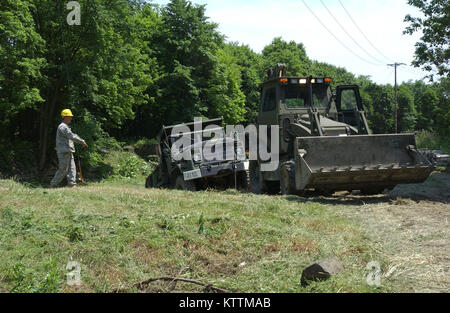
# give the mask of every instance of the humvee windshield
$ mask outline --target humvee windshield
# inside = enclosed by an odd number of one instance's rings
[[[308,87],[299,85],[287,85],[282,87],[284,96],[283,100],[285,104],[288,109],[293,109],[306,108],[308,101]],[[312,84],[313,98],[313,102],[315,107],[322,108],[326,108],[328,104],[328,99],[327,92],[328,86],[321,84]]]

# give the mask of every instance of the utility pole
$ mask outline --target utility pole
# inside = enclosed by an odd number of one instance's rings
[[[395,125],[395,133],[398,133],[398,107],[397,88],[397,66],[406,65],[405,63],[395,63],[393,64],[388,64],[388,66],[393,66],[395,70],[395,81],[394,85],[395,101],[394,117]]]

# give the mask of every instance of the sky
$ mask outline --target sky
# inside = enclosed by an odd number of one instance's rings
[[[258,53],[276,37],[281,37],[285,40],[303,43],[310,59],[339,66],[357,75],[368,75],[374,82],[382,84],[394,84],[394,68],[386,65],[397,62],[406,64],[397,68],[397,82],[422,79],[427,73],[410,65],[414,57],[415,43],[420,40],[421,32],[410,35],[402,33],[408,24],[403,22],[405,15],[421,16],[420,11],[407,4],[407,0],[277,0],[190,0],[196,4],[206,4],[206,14],[212,22],[218,23],[218,30],[225,36],[227,41],[245,44]],[[168,3],[168,0],[154,0],[150,2],[163,5]]]

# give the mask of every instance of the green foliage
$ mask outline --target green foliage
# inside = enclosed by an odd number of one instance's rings
[[[112,172],[113,176],[118,177],[127,178],[131,178],[144,175],[148,175],[151,171],[151,166],[146,162],[133,153],[122,151],[124,152],[114,152],[109,155],[106,161],[112,168]]]
[[[44,270],[46,274],[43,280],[38,284],[37,292],[42,293],[54,293],[59,291],[60,287],[59,288],[61,281],[60,272],[57,265],[55,258],[50,257],[44,264]]]
[[[418,148],[422,149],[437,150],[441,150],[446,153],[450,153],[450,141],[449,137],[443,137],[429,131],[425,130],[421,130],[416,133],[416,143]]]
[[[439,98],[438,102],[437,107],[434,112],[435,112],[436,123],[435,128],[438,133],[443,137],[450,138],[450,78],[442,78],[439,83],[432,84]]]
[[[398,132],[410,132],[414,131],[416,123],[417,115],[414,103],[414,95],[413,90],[410,85],[404,84],[398,87],[398,93]]]
[[[54,293],[60,291],[61,279],[61,274],[55,259],[51,257],[43,262],[43,266],[44,278],[37,278],[34,273],[21,263],[16,263],[12,268],[9,275],[9,278],[12,282],[12,287],[10,292],[19,293]]]
[[[414,102],[418,113],[416,127],[417,130],[432,130],[434,126],[435,116],[437,105],[439,100],[436,91],[423,83],[424,82],[417,81],[414,85]]]
[[[36,146],[34,143],[27,141],[20,141],[10,142],[4,139],[5,138],[0,138],[0,172],[5,174],[12,175],[32,175],[36,173],[37,165],[36,159],[34,153]]]
[[[263,61],[263,70],[280,63],[286,64],[287,70],[287,75],[300,76],[305,76],[310,75],[311,63],[306,54],[305,48],[302,43],[297,43],[293,41],[287,42],[280,37],[277,38],[273,39],[272,43],[266,46],[262,51]]]
[[[319,76],[327,76],[333,78],[332,85],[330,85],[334,88],[339,85],[350,84],[355,84],[356,80],[355,75],[349,72],[343,68],[334,66],[330,64],[325,63],[316,61],[313,61],[311,67],[311,73],[306,75]]]
[[[68,229],[66,233],[67,237],[68,237],[70,242],[82,241],[83,239],[83,233],[80,227],[75,225],[71,225]]]
[[[134,152],[143,159],[147,161],[148,161],[157,153],[156,148],[156,144],[157,146],[158,142],[155,138],[150,139],[144,138],[142,138],[138,140],[131,146],[134,148]]]
[[[233,56],[236,64],[239,68],[240,73],[239,86],[245,97],[245,107],[246,111],[245,116],[245,121],[248,122],[251,120],[258,110],[259,100],[260,97],[259,92],[259,86],[263,79],[262,62],[263,60],[261,55],[254,52],[247,45],[240,45],[237,43],[231,43],[226,45],[225,50],[227,54]]]
[[[13,119],[17,118],[19,114],[27,110],[33,110],[44,100],[40,91],[41,82],[45,79],[41,72],[47,65],[47,60],[41,56],[44,50],[45,42],[36,30],[34,26],[32,11],[36,9],[35,5],[26,0],[6,0],[1,2],[0,7],[0,111],[0,133],[7,134],[7,130],[14,125]]]
[[[369,100],[369,104],[365,103],[364,106],[369,109],[367,111],[369,125],[373,133],[377,134],[390,133],[394,132],[394,118],[393,114],[394,108],[394,94],[393,90],[391,86],[382,86],[374,84],[369,84],[364,90],[364,91],[368,97],[362,98]]]
[[[89,147],[82,149],[79,145],[74,157],[81,160],[81,165],[84,171],[85,177],[102,179],[112,174],[111,167],[104,163],[105,155],[111,151],[116,151],[123,150],[119,142],[110,136],[101,128],[100,123],[90,112],[85,109],[79,113],[80,116],[73,120],[72,130],[85,140]]]
[[[211,87],[207,90],[208,98],[215,105],[208,111],[208,115],[212,117],[217,116],[223,116],[225,124],[237,124],[244,121],[245,109],[245,94],[240,90],[241,78],[241,74],[239,66],[236,63],[236,59],[232,56],[228,54],[223,50],[217,51],[218,57],[218,63],[211,79]]]
[[[450,38],[450,29],[449,25],[450,15],[450,4],[448,1],[436,0],[409,0],[407,3],[419,9],[424,17],[413,17],[408,14],[405,18],[404,22],[409,22],[409,26],[405,29],[404,33],[411,34],[418,32],[423,32],[419,42],[416,43],[415,58],[413,62],[414,66],[422,66],[425,70],[430,71],[437,68],[437,73],[442,76],[448,76],[450,73],[449,59],[450,61],[450,48],[449,44]],[[431,78],[434,77],[432,73]]]

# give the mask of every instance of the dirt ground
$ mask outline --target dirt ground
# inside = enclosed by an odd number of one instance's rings
[[[381,283],[394,291],[405,292],[450,292],[450,173],[434,172],[424,184],[399,185],[391,191],[384,194],[372,196],[364,196],[346,193],[337,193],[331,197],[320,197],[319,201],[336,207],[340,214],[356,220],[365,230],[374,249],[380,252],[383,260],[377,260],[381,265]]]

